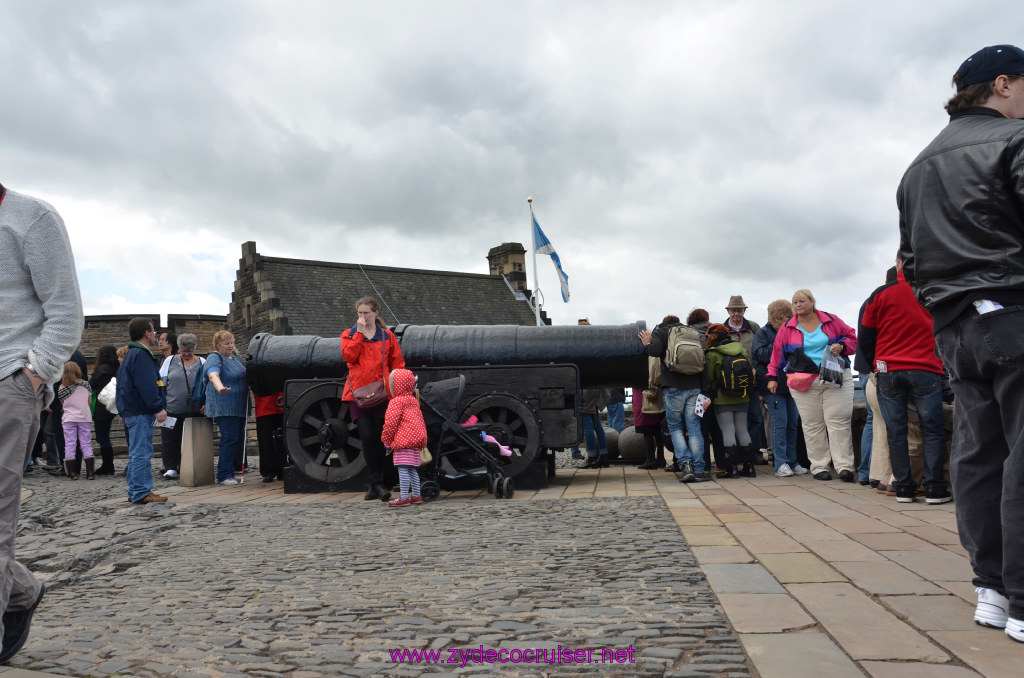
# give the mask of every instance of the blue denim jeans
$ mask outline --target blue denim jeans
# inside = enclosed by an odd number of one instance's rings
[[[607,455],[608,451],[607,446],[605,432],[598,415],[595,413],[585,414],[583,415],[584,435],[588,451],[588,459],[596,459],[599,454],[603,454]]]
[[[151,464],[151,459],[154,453],[154,449],[152,441],[154,429],[153,424],[154,414],[145,414],[125,417],[124,421],[125,429],[129,436],[129,458],[125,473],[129,500],[133,502],[143,499],[150,493],[153,487],[153,480]]]
[[[214,417],[220,433],[219,453],[216,478],[218,482],[234,477],[235,456],[237,450],[242,443],[242,436],[244,435],[245,417],[230,416]]]
[[[896,487],[917,488],[912,477],[907,437],[908,431],[907,407],[911,400],[915,404],[920,421],[926,489],[945,490],[948,486],[944,473],[944,465],[946,449],[941,382],[941,374],[922,370],[900,370],[876,373],[879,405],[886,424],[890,458]]]
[[[701,419],[694,411],[700,389],[680,389],[665,386],[663,393],[667,424],[675,452],[676,464],[692,463],[694,471],[698,473],[705,471],[703,437],[701,431]]]
[[[797,444],[799,420],[799,413],[795,403],[790,395],[770,394],[765,396],[766,405],[771,413],[772,431],[772,447],[774,459],[774,467],[777,472],[784,462],[792,467],[797,463]]]
[[[870,467],[872,455],[873,415],[873,411],[870,407],[866,407],[866,419],[862,434],[860,450],[861,454],[861,462],[857,469],[858,473],[858,480],[863,481],[870,480]],[[869,373],[859,373],[858,378],[858,382],[861,388],[862,392],[866,394],[866,386],[870,377]]]
[[[607,405],[608,426],[620,434],[625,428],[624,408],[624,403],[620,402],[618,403],[611,403]]]

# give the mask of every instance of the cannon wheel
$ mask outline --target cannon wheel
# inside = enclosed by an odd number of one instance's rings
[[[355,424],[349,421],[348,404],[341,401],[344,381],[326,381],[312,386],[298,396],[289,410],[284,432],[286,448],[294,463],[302,473],[311,478],[327,482],[340,482],[354,477],[365,469],[365,462],[361,456],[362,446]]]
[[[467,404],[460,415],[460,421],[465,421],[470,415],[478,416],[478,424],[485,425],[490,432],[502,431],[513,454],[509,457],[497,457],[497,461],[504,466],[503,471],[508,476],[515,476],[526,470],[541,454],[542,427],[538,416],[526,401],[515,395],[503,393],[489,393],[476,397]],[[500,440],[501,436],[494,435]]]

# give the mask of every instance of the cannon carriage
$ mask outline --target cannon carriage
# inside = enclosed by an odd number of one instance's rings
[[[465,377],[465,399],[459,422],[474,414],[482,424],[500,429],[514,453],[506,462],[505,472],[524,488],[540,488],[554,472],[553,450],[578,445],[582,434],[580,415],[580,389],[647,385],[647,358],[635,334],[645,326],[640,322],[621,326],[472,326],[400,325],[394,328],[408,369],[417,375],[419,386],[459,376]],[[340,338],[259,334],[248,344],[247,359],[250,386],[258,396],[284,391],[284,443],[292,462],[285,474],[285,492],[345,491],[362,489],[365,471],[359,435],[341,398],[348,370],[340,352]]]

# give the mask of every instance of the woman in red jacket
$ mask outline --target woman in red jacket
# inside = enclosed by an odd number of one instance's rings
[[[341,334],[341,350],[348,367],[348,375],[343,394],[343,401],[349,403],[350,418],[356,425],[362,445],[362,454],[370,474],[370,483],[364,499],[388,501],[390,497],[390,488],[384,481],[386,454],[384,445],[381,439],[387,407],[387,402],[366,410],[360,408],[354,401],[353,391],[379,380],[386,382],[391,371],[406,367],[397,339],[379,317],[379,305],[376,299],[367,296],[358,300],[355,305],[358,315],[357,323]]]

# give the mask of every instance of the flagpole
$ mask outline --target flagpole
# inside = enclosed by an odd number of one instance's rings
[[[536,261],[537,246],[536,237],[535,218],[532,211],[532,197],[528,197],[527,200],[529,206],[530,218],[530,222],[532,261],[534,282],[533,293],[533,303],[535,312],[536,326],[542,325],[540,314],[538,290],[537,266]]]

